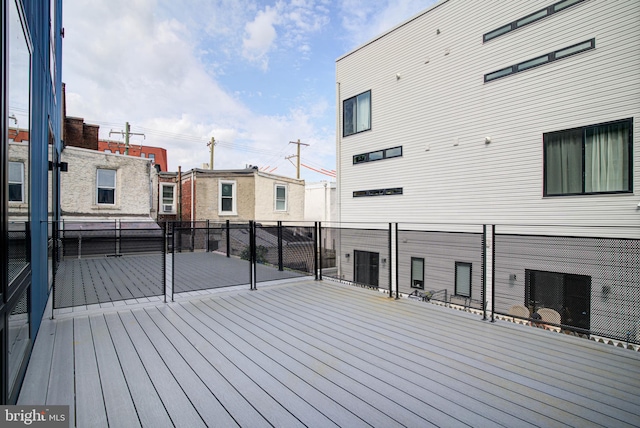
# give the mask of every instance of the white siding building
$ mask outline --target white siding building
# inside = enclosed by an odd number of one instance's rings
[[[502,224],[640,225],[640,150],[635,142],[640,126],[640,1],[573,0],[487,1],[444,0],[408,21],[338,59],[336,69],[339,116],[337,139],[340,221],[452,222]],[[597,154],[588,148],[595,135],[616,140]],[[587,152],[584,167],[580,156],[584,148]],[[578,159],[568,160],[575,152]]]
[[[640,337],[640,287],[640,143],[640,1],[579,0],[476,1],[444,0],[336,60],[338,213],[340,222],[400,223],[401,231],[386,250],[383,239],[367,241],[357,234],[342,240],[337,254],[339,278],[409,293],[418,290],[440,290],[469,301],[483,300],[503,314],[514,304],[526,305],[532,313],[543,307],[555,308],[562,316],[562,324],[616,338]],[[482,241],[482,225],[497,225],[495,242],[490,234]],[[421,224],[424,234],[412,231],[408,224]],[[491,283],[495,283],[495,300],[491,301]],[[484,280],[489,294],[480,296]],[[488,249],[486,265],[481,249]],[[495,247],[495,267],[490,256]],[[387,258],[398,258],[385,267]]]

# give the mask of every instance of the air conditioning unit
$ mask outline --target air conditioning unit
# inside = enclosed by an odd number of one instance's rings
[[[167,213],[168,212],[172,212],[173,210],[173,205],[163,205],[163,212]]]

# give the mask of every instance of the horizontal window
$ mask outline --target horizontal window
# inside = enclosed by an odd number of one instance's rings
[[[544,153],[544,195],[548,196],[628,192],[632,192],[632,119],[548,133],[543,135]]]
[[[350,135],[371,129],[371,91],[367,91],[354,97],[352,97],[343,101],[343,136],[347,136]]]
[[[385,149],[367,153],[355,155],[353,157],[353,164],[368,162],[402,156],[402,146],[398,146],[393,148]]]
[[[386,189],[379,189],[371,190],[353,191],[353,197],[381,196],[388,195],[399,195],[403,194],[403,188],[390,188]]]
[[[523,71],[567,57],[575,54],[594,49],[595,47],[595,39],[591,39],[586,41],[531,59],[484,75],[484,79],[485,83],[513,74]]]
[[[502,26],[483,35],[483,42],[486,42],[517,29],[538,21],[551,15],[583,1],[585,0],[562,0],[549,6],[510,23]]]

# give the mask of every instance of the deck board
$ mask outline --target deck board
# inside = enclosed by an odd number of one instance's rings
[[[207,426],[217,425],[227,427],[237,426],[236,422],[220,403],[195,370],[190,367],[165,334],[158,327],[144,310],[135,310],[133,314],[169,370],[184,392],[186,396]],[[186,348],[192,351],[194,348]]]
[[[74,358],[75,380],[75,390],[77,395],[83,397],[83,402],[87,404],[77,407],[76,416],[77,426],[107,426],[107,421],[102,390],[101,380],[98,369],[92,334],[88,317],[79,317],[74,319]]]
[[[125,426],[133,428],[141,426],[121,364],[119,360],[103,315],[94,315],[89,318],[95,345],[95,350],[102,388],[106,415],[109,425],[114,427]]]
[[[263,340],[255,341],[256,335],[251,327],[247,329],[230,318],[225,318],[221,311],[213,310],[202,302],[198,302],[193,305],[211,320],[217,333],[229,343],[251,360],[259,363],[260,368],[279,381],[323,416],[322,418],[314,411],[309,418],[313,423],[325,426],[332,422],[340,426],[368,426],[363,420],[318,389],[313,385],[314,379],[305,379],[295,373],[290,364],[282,364],[287,355],[279,351],[272,355],[274,348],[270,346],[268,341]],[[303,423],[308,424],[303,417],[298,417]],[[323,417],[325,417],[331,422],[326,421]]]
[[[302,318],[305,312],[300,312],[300,319],[284,314],[275,314],[273,309],[261,315],[261,325],[272,324],[273,332],[292,330],[292,334],[299,343],[299,348],[310,349],[312,338],[321,345],[311,353],[319,359],[330,358],[331,365],[338,368],[345,374],[378,391],[384,391],[385,402],[393,404],[382,409],[390,412],[402,408],[423,418],[423,424],[430,422],[437,424],[467,423],[476,426],[491,426],[502,420],[505,426],[512,426],[516,420],[505,415],[500,411],[489,412],[487,406],[478,406],[475,400],[460,401],[460,395],[447,397],[447,391],[440,387],[429,377],[425,376],[418,378],[418,373],[407,371],[403,377],[394,372],[393,363],[381,370],[386,362],[379,354],[382,348],[392,346],[380,341],[377,347],[373,348],[378,355],[374,356],[360,347],[360,339],[356,336],[348,337],[346,341],[332,338],[333,333],[339,334],[334,326],[324,331],[319,331],[317,325],[307,325],[304,329],[299,323],[307,324]],[[270,304],[277,304],[275,300],[264,306],[266,312]],[[343,325],[341,329],[354,330],[348,325]],[[322,352],[329,352],[329,356],[323,357]],[[523,425],[522,420],[517,421]]]
[[[640,353],[566,335],[504,321],[486,322],[476,315],[409,299],[395,300],[380,292],[328,282],[304,280],[250,290],[243,288],[206,294],[190,293],[169,304],[144,298],[117,305],[57,313],[57,319],[43,321],[19,399],[20,404],[69,404],[78,426],[167,426],[318,427],[471,426],[475,427],[640,426]]]
[[[469,352],[478,352],[490,358],[497,358],[506,365],[502,367],[511,371],[520,371],[526,374],[532,382],[548,383],[549,379],[557,380],[561,379],[569,385],[573,394],[588,396],[589,400],[595,399],[599,410],[616,418],[619,411],[628,412],[637,411],[637,383],[631,375],[637,370],[626,368],[629,364],[624,364],[624,359],[617,359],[620,365],[612,364],[611,357],[616,361],[616,351],[608,354],[609,358],[601,359],[584,359],[583,355],[590,355],[581,351],[581,346],[589,344],[588,341],[575,338],[574,344],[571,348],[573,365],[566,367],[566,350],[564,358],[550,357],[549,353],[554,352],[559,355],[557,350],[540,348],[534,348],[539,341],[532,335],[529,340],[518,342],[526,348],[537,351],[519,355],[515,358],[507,353],[494,354],[494,349],[505,349],[505,345],[514,334],[510,331],[501,338],[494,334],[490,335],[481,343],[475,343],[474,325],[469,323],[464,331],[459,328],[453,330],[450,324],[439,325],[437,329],[420,333],[419,335],[412,331],[405,332],[411,339],[422,340],[427,336],[433,336],[434,343],[451,348],[464,348]],[[537,333],[541,339],[553,339],[554,335],[549,332],[529,328],[529,333]],[[385,312],[384,325],[402,327],[392,316]],[[434,325],[438,320],[420,322],[421,315],[426,312],[416,313],[416,319],[422,325]],[[344,316],[348,317],[353,311],[353,305],[344,309]],[[594,380],[602,387],[595,392],[592,388]],[[311,302],[316,306],[325,304],[317,299]],[[400,303],[415,306],[416,302],[405,301]],[[594,366],[588,372],[579,368],[584,366],[589,367]],[[364,325],[372,325],[370,320],[363,320]],[[337,307],[332,307],[329,313],[333,314]],[[409,312],[409,308],[402,308],[402,312]],[[629,389],[635,390],[635,394],[629,394]],[[462,316],[458,321],[465,321]]]
[[[17,404],[38,403],[46,403],[49,376],[51,372],[51,368],[56,329],[57,323],[47,319],[44,319],[41,324],[38,340],[35,342],[30,361],[30,366],[25,376],[21,393]],[[32,384],[35,387],[27,387]]]
[[[558,380],[571,381],[573,377],[567,376],[560,370],[550,371],[551,375],[540,374],[548,363],[538,355],[529,356],[495,352],[495,347],[476,340],[467,332],[462,333],[470,336],[465,340],[458,329],[458,337],[448,335],[443,330],[436,329],[418,334],[410,330],[402,333],[412,341],[399,340],[399,336],[392,337],[386,336],[382,342],[409,350],[408,344],[433,337],[433,341],[429,343],[430,349],[439,349],[443,357],[451,360],[461,367],[467,366],[479,374],[484,373],[495,383],[504,387],[524,385],[529,391],[526,396],[532,399],[539,399],[546,405],[550,397],[564,401],[562,410],[572,412],[575,418],[585,418],[606,425],[621,423],[620,417],[635,416],[631,414],[620,415],[626,411],[619,408],[612,408],[598,400],[599,392],[589,388],[577,391],[577,385],[568,385],[565,389],[557,387]],[[360,318],[358,313],[354,309],[358,306],[357,302],[348,302],[348,306],[341,308],[344,302],[337,298],[335,305],[316,298],[313,302],[314,307],[326,306],[325,312],[340,320],[354,321],[356,327],[364,331],[368,328],[393,329],[398,317],[383,322],[377,317]],[[417,305],[412,301],[399,301],[401,305]],[[478,355],[491,360],[490,364],[477,359]],[[525,358],[530,358],[528,365],[519,363]],[[302,296],[294,300],[299,304],[306,297]],[[616,399],[616,404],[625,404],[625,400]],[[473,324],[468,324],[468,330],[473,330]],[[282,299],[294,299],[291,295]],[[398,323],[397,328],[404,327]],[[301,293],[299,288],[295,293]],[[470,320],[477,321],[477,317]],[[537,333],[552,334],[548,332]]]
[[[213,317],[218,314],[231,335],[240,337],[253,347],[262,351],[268,358],[285,368],[291,373],[315,388],[324,396],[319,399],[319,404],[326,403],[328,398],[335,402],[320,406],[323,412],[338,424],[348,424],[342,426],[353,426],[360,425],[363,421],[374,426],[389,426],[399,423],[362,398],[363,393],[371,393],[363,389],[361,385],[340,374],[330,366],[315,359],[302,350],[291,345],[281,338],[264,328],[256,328],[256,325],[246,320],[252,318],[256,315],[248,310],[241,313],[226,311],[220,307],[211,305],[210,302],[203,302],[209,306],[202,311]],[[351,414],[341,415],[336,414],[336,404],[350,403]],[[343,413],[346,408],[337,408],[337,412]],[[412,422],[421,422],[417,418]]]
[[[167,411],[170,416],[179,416],[179,419],[173,420],[174,425],[194,428],[206,426],[201,417],[182,389],[179,383],[172,374],[159,354],[136,319],[133,312],[142,310],[138,309],[133,311],[121,312],[119,315],[126,330],[148,375],[152,382]]]
[[[70,405],[70,426],[74,426],[75,422],[75,398],[74,383],[75,369],[74,371],[73,319],[65,319],[57,322],[51,365],[47,387],[47,397],[45,402],[36,404],[59,405]]]
[[[172,421],[165,407],[147,373],[144,366],[137,353],[117,313],[110,313],[104,315],[108,330],[123,371],[129,389],[129,393],[135,407],[140,424],[145,427],[157,427],[172,426]],[[126,390],[122,390],[122,395],[126,394]]]

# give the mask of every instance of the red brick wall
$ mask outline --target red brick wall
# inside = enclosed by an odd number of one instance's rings
[[[181,198],[182,202],[182,206],[181,221],[191,221],[192,216],[191,209],[192,205],[191,201],[192,199],[191,188],[192,176],[183,177],[181,185],[182,191],[182,196]],[[194,217],[195,219],[195,212]]]
[[[64,124],[64,141],[65,145],[95,150],[98,150],[98,136],[99,126],[95,125],[85,124],[83,118],[65,117]]]
[[[130,143],[129,151],[129,155],[132,156],[149,158],[149,154],[155,154],[155,164],[159,166],[161,171],[165,172],[168,171],[167,158],[167,153],[166,149],[158,147],[140,145],[135,143]],[[98,150],[101,151],[109,150],[113,153],[117,153],[124,154],[125,150],[125,143],[120,141],[101,141],[98,142]]]

